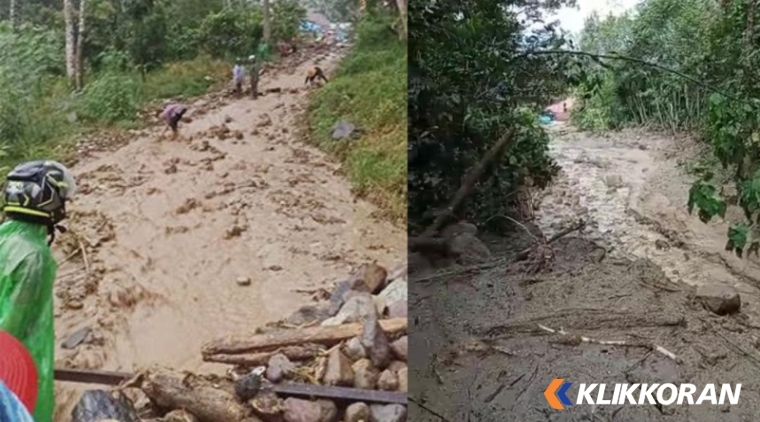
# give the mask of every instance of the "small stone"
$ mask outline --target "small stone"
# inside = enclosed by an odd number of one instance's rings
[[[84,305],[80,300],[70,300],[65,303],[65,305],[68,309],[77,310],[81,309],[85,306]]]
[[[350,359],[343,354],[337,347],[331,351],[328,357],[326,368],[323,378],[324,385],[345,386],[352,386],[354,379],[354,373],[352,369]]]
[[[347,341],[344,347],[344,352],[352,361],[356,361],[363,358],[366,358],[366,352],[363,347],[359,338],[358,337],[354,337]]]
[[[440,234],[442,238],[452,238],[460,234],[466,233],[473,235],[477,235],[478,229],[475,225],[465,221],[462,221],[457,223],[447,226],[442,230]]]
[[[278,353],[269,358],[266,376],[269,381],[276,383],[289,376],[296,367],[296,365],[289,360],[284,354]]]
[[[393,318],[408,318],[408,303],[405,301],[397,301],[386,306],[388,317]]]
[[[90,326],[86,326],[76,331],[65,339],[61,346],[61,347],[65,349],[73,349],[79,345],[79,344],[83,343],[92,330]]]
[[[398,376],[393,372],[387,369],[386,369],[379,376],[377,385],[380,390],[390,391],[394,391],[398,389],[399,383]]]
[[[346,408],[345,415],[345,422],[370,422],[370,409],[368,405],[362,402],[356,402],[358,403],[353,403]]]
[[[338,411],[337,407],[333,401],[322,399],[315,402],[320,406],[321,410],[320,422],[336,422],[338,419]]]
[[[704,305],[709,310],[718,315],[724,315],[739,312],[741,305],[741,299],[739,294],[733,287],[723,284],[710,284],[697,287],[696,296]]]
[[[621,176],[619,175],[607,175],[605,181],[605,182],[609,188],[613,188],[614,189],[619,188],[623,186],[623,180]]]
[[[391,359],[391,349],[386,335],[379,324],[376,316],[372,315],[366,319],[363,328],[361,339],[361,343],[364,347],[373,365],[379,368],[385,368]]]
[[[360,368],[354,372],[354,387],[360,389],[372,390],[376,389],[379,375],[377,371],[370,366]]]
[[[188,412],[184,410],[174,410],[165,415],[162,421],[167,422],[198,422],[198,420],[195,416]]]
[[[278,421],[282,420],[282,402],[273,391],[260,391],[254,399],[250,400],[249,403],[254,410],[254,413],[263,420],[269,422]]]
[[[236,281],[237,284],[241,286],[249,286],[251,283],[251,279],[248,277],[238,277]]]
[[[322,408],[318,403],[306,400],[292,398],[288,398],[284,401],[283,406],[284,410],[283,415],[285,422],[321,422],[320,419],[322,415]]]
[[[407,422],[407,410],[405,406],[397,404],[392,404],[390,405],[374,405],[370,406],[371,422]]]
[[[408,361],[408,336],[403,336],[391,344],[391,348],[393,352],[397,357],[403,361]]]
[[[398,372],[398,391],[406,393],[408,392],[408,368],[404,368],[399,371]]]

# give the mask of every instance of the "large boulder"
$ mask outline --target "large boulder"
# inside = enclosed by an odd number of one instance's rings
[[[707,309],[718,315],[725,315],[739,312],[741,305],[741,299],[739,294],[733,287],[723,284],[709,284],[697,287],[696,297]]]
[[[490,249],[474,235],[470,233],[463,233],[456,236],[450,240],[450,247],[451,251],[457,258],[457,262],[462,265],[473,265],[483,263],[489,260],[491,256]]]

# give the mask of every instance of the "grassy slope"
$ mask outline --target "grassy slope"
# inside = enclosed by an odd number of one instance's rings
[[[407,56],[406,44],[399,41],[382,22],[369,20],[360,24],[357,30],[357,40],[352,51],[343,61],[328,83],[313,95],[309,109],[309,122],[312,132],[312,140],[323,149],[336,155],[344,164],[347,174],[356,194],[369,200],[381,208],[385,216],[400,224],[406,222],[407,162]],[[342,119],[364,130],[361,139],[349,141],[334,141],[331,136],[333,125]]]
[[[72,152],[75,144],[85,134],[95,130],[127,128],[140,126],[145,123],[134,118],[115,121],[105,121],[94,118],[87,118],[81,104],[86,104],[102,112],[114,108],[109,106],[114,98],[118,98],[122,104],[124,100],[119,88],[107,83],[98,93],[87,94],[87,89],[82,97],[73,96],[63,78],[49,82],[46,89],[48,94],[43,100],[37,101],[33,100],[20,110],[26,116],[16,123],[23,134],[18,141],[11,143],[0,140],[0,173],[4,173],[16,164],[25,160],[49,158],[60,160],[65,162]],[[132,81],[134,96],[130,99],[138,109],[153,101],[170,98],[188,98],[203,94],[213,87],[225,82],[229,68],[229,64],[205,58],[200,58],[191,61],[168,64],[161,69],[147,74],[144,79],[138,74],[117,73],[115,81],[117,85],[125,81]],[[97,85],[102,75],[89,75],[87,82],[88,86]],[[73,111],[80,117],[77,121],[70,121],[67,115]],[[39,113],[27,113],[27,109],[36,109]]]

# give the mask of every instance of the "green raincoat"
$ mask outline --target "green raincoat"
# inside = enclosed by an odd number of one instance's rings
[[[38,396],[34,414],[34,422],[52,422],[54,407],[54,386],[53,382],[54,356],[53,287],[57,266],[47,242],[47,228],[41,225],[15,220],[8,220],[0,225],[0,327],[19,339],[28,348],[36,363],[39,375],[39,383]]]

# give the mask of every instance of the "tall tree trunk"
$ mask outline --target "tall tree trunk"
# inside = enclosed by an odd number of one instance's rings
[[[271,40],[271,26],[270,5],[269,0],[263,0],[263,37],[265,42],[269,43]]]
[[[11,25],[11,27],[14,32],[17,30],[18,26],[18,0],[10,0],[10,9],[9,13]]]
[[[75,86],[77,90],[81,90],[83,87],[84,60],[83,53],[83,45],[85,33],[85,17],[87,0],[80,0],[78,25],[77,32],[75,54]]]
[[[407,7],[407,0],[396,0],[396,2],[401,20],[401,31],[399,31],[399,36],[401,40],[406,40],[408,35]]]
[[[65,63],[67,76],[72,84],[74,81],[76,66],[76,38],[75,23],[73,13],[73,7],[72,0],[63,0],[63,8],[65,24]]]

